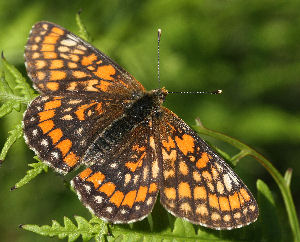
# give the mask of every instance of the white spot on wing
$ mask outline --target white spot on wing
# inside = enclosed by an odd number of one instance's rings
[[[35,136],[38,134],[38,130],[36,129],[35,128],[32,132],[32,135]]]
[[[41,141],[41,145],[46,146],[50,145],[49,144],[49,142],[45,139],[44,139]]]
[[[95,202],[99,204],[102,203],[103,199],[101,196],[95,196],[94,198]]]
[[[106,210],[108,213],[112,213],[113,209],[112,207],[107,207]]]
[[[88,194],[89,193],[91,192],[91,187],[90,186],[85,184],[84,186],[83,184],[84,187]]]
[[[74,46],[78,43],[73,40],[69,39],[65,39],[61,41],[61,45],[62,44],[66,46]]]
[[[232,180],[231,180],[229,175],[228,174],[224,174],[223,177],[224,182],[225,186],[228,191],[231,191],[232,187]]]
[[[59,156],[58,152],[52,152],[51,155],[53,158],[58,159],[59,157]]]

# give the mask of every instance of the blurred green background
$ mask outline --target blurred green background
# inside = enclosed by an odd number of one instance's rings
[[[132,74],[148,89],[157,88],[157,29],[162,28],[161,55],[161,84],[171,91],[223,90],[223,95],[169,95],[165,104],[192,126],[196,117],[199,117],[205,126],[239,139],[263,154],[283,174],[289,166],[294,169],[291,187],[298,213],[300,213],[300,112],[299,108],[300,102],[300,0],[279,1],[263,0],[246,1],[242,0],[225,1],[211,0],[200,1],[196,0],[152,0],[84,1],[76,0],[70,1],[52,0],[42,1],[0,0],[0,49],[4,51],[6,59],[25,74],[23,52],[30,28],[35,22],[43,20],[54,22],[76,33],[75,14],[81,9],[81,17],[93,39],[93,45],[111,57]],[[37,177],[34,181],[18,190],[10,192],[10,188],[26,174],[27,164],[33,162],[33,152],[26,147],[23,140],[19,140],[10,152],[0,170],[0,241],[53,241],[57,239],[46,239],[32,233],[18,229],[18,224],[50,224],[50,219],[58,219],[60,223],[63,216],[82,215],[89,219],[89,214],[76,197],[64,184],[64,179],[52,171]],[[279,207],[284,207],[279,190],[268,173],[253,158],[245,158],[237,165],[236,170],[255,196],[256,192],[255,182],[258,178],[262,179],[271,187]],[[21,115],[15,112],[0,121],[0,142],[1,148],[7,137],[7,132],[21,119]],[[235,154],[236,150],[218,141],[209,139],[213,143],[230,154]],[[282,219],[287,219],[283,209],[282,215]]]

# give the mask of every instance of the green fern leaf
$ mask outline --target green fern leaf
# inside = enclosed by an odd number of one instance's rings
[[[95,223],[93,219],[90,221],[85,220],[84,218],[79,216],[74,216],[78,226],[73,223],[71,219],[64,217],[64,226],[61,226],[57,221],[53,220],[51,226],[47,225],[40,226],[36,225],[21,225],[21,228],[39,234],[43,236],[47,236],[52,237],[56,236],[60,239],[63,239],[67,237],[69,242],[74,241],[81,235],[83,241],[88,241],[95,237],[99,235],[100,230],[106,227],[106,224],[103,222],[99,222]]]
[[[11,190],[13,190],[19,188],[28,183],[38,175],[43,172],[47,172],[48,170],[48,166],[41,161],[39,159],[36,155],[34,158],[35,159],[39,162],[29,164],[28,166],[32,167],[34,169],[27,170],[26,174],[20,181],[16,183],[14,187],[11,188]]]
[[[12,82],[8,84],[11,84],[10,87],[14,87],[15,90],[19,90],[21,95],[23,98],[23,102],[28,103],[35,97],[37,96],[34,91],[31,87],[26,81],[26,78],[20,73],[16,67],[9,63],[3,58],[2,59],[2,63],[5,69],[13,76],[14,80],[15,83]]]
[[[1,151],[0,158],[0,163],[4,160],[6,156],[8,151],[13,144],[14,144],[17,139],[21,138],[23,134],[22,126],[21,124],[17,124],[14,129],[10,131],[9,132],[9,136],[6,141]]]

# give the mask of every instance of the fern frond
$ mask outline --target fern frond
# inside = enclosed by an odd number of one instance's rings
[[[74,216],[77,224],[77,227],[68,217],[64,217],[64,226],[60,225],[56,220],[52,220],[52,226],[46,225],[41,226],[35,225],[21,225],[20,227],[26,230],[45,236],[53,237],[56,236],[60,239],[67,238],[69,242],[74,241],[81,236],[83,241],[89,241],[94,237],[99,239],[98,241],[102,240],[105,233],[107,233],[107,227],[106,223],[105,223],[100,220],[96,221],[93,217],[90,221],[88,221],[82,217],[78,216]],[[100,239],[99,237],[99,231],[104,231]]]
[[[47,172],[48,170],[48,166],[41,161],[39,159],[36,155],[34,158],[35,159],[39,162],[33,163],[27,165],[33,168],[28,170],[27,170],[26,174],[20,181],[16,183],[14,187],[11,188],[11,190],[13,190],[19,188],[28,183],[38,175],[43,172]]]

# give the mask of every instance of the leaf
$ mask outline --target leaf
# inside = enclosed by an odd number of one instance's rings
[[[293,170],[290,168],[288,168],[285,173],[284,178],[288,187],[290,187],[291,181]]]
[[[270,190],[267,185],[262,180],[258,180],[257,182],[258,196],[258,202],[260,210],[260,215],[257,223],[260,225],[261,232],[258,239],[262,241],[281,241],[281,230],[278,217],[277,215],[275,202],[272,194]]]
[[[78,35],[84,40],[88,42],[91,42],[90,36],[89,36],[87,31],[86,28],[82,22],[80,17],[81,11],[76,14],[76,23],[79,29],[79,31]]]
[[[18,96],[14,95],[14,94],[13,90],[9,87],[8,82],[6,81],[4,72],[2,72],[0,78],[0,101],[4,102],[0,109],[0,117],[2,117],[8,114],[14,109],[17,111],[20,111],[21,107],[21,102],[18,102],[19,98]]]
[[[26,103],[29,103],[36,95],[34,91],[31,87],[26,81],[26,78],[20,73],[16,67],[11,64],[9,64],[2,56],[2,61],[3,65],[8,72],[14,77],[14,81],[15,81],[17,85],[14,85],[14,83],[9,83],[11,84],[10,87],[14,87],[14,89],[19,90],[20,90],[21,95],[24,97],[24,101],[26,101]]]
[[[22,126],[21,124],[17,124],[14,129],[8,132],[9,134],[9,136],[6,141],[1,151],[0,158],[0,163],[4,160],[6,156],[8,151],[13,144],[14,144],[17,139],[21,138],[23,134]]]
[[[68,217],[64,217],[64,226],[61,226],[56,220],[52,220],[52,226],[46,225],[41,226],[35,225],[21,225],[20,227],[26,230],[39,234],[43,236],[47,236],[52,237],[57,236],[59,239],[68,238],[68,241],[75,241],[81,235],[83,241],[88,241],[94,237],[98,235],[99,231],[106,228],[106,223],[102,222],[95,223],[95,220],[88,221],[82,217],[78,216],[74,216],[77,223],[77,227]]]
[[[11,188],[11,190],[13,190],[19,188],[28,183],[33,179],[39,174],[43,172],[43,171],[46,172],[48,171],[48,166],[41,161],[39,159],[36,155],[34,158],[35,159],[39,162],[29,164],[28,166],[32,167],[34,169],[27,170],[26,174],[20,181],[16,183],[14,187]]]

